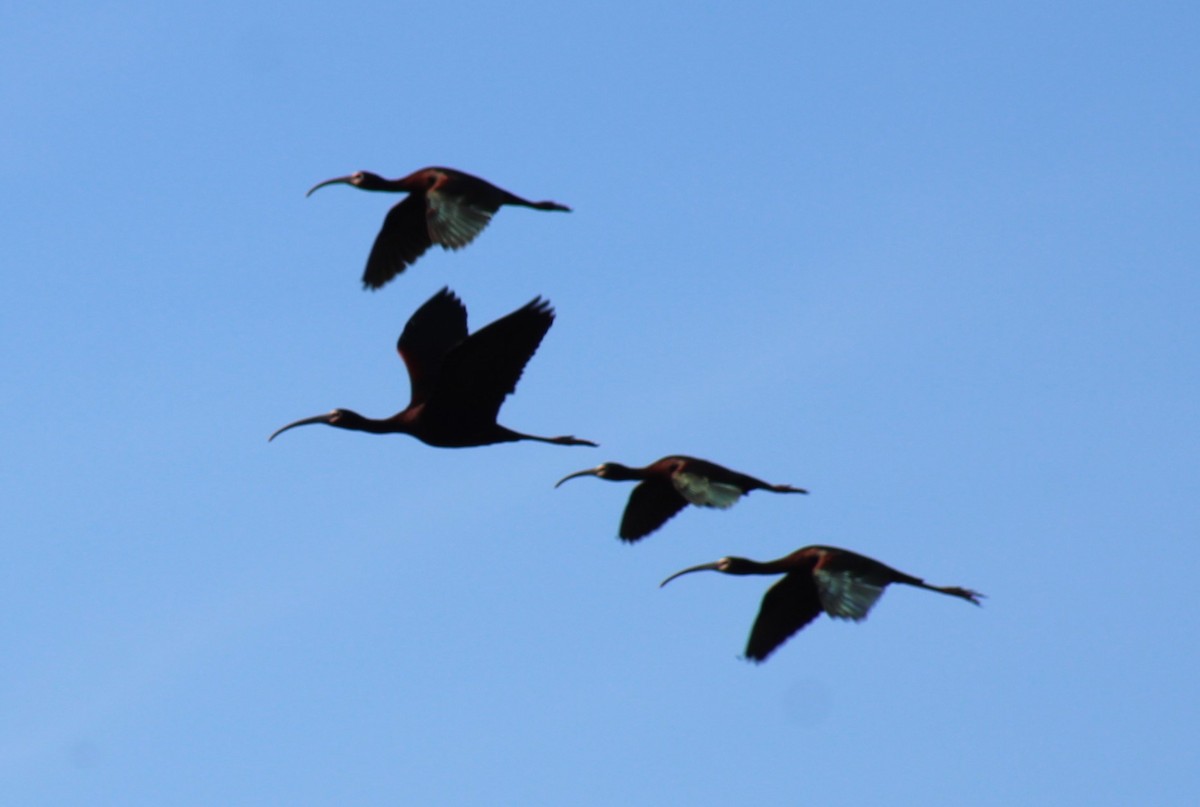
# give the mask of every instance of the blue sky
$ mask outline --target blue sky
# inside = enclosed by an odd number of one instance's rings
[[[0,774],[6,802],[23,805],[670,804],[1193,804],[1198,795],[1198,487],[1200,87],[1200,11],[1185,3],[796,4],[469,3],[216,3],[194,7],[108,2],[7,8],[0,29],[5,254],[0,310],[5,561],[0,566]],[[473,330],[543,294],[559,317],[501,415],[516,430],[594,438],[598,450],[526,443],[459,451],[317,427],[265,440],[282,423],[339,406],[382,417],[403,407],[409,387],[393,345],[409,314],[444,284],[463,297]],[[986,592],[984,608],[896,585],[862,625],[819,619],[760,667],[738,659],[768,579],[694,575],[658,590],[668,573],[732,553],[767,560],[811,543],[846,546],[933,582]],[[304,198],[312,183],[362,168],[397,177],[429,164],[460,167],[527,197],[571,204],[569,216],[506,208],[468,250],[431,253],[378,294],[360,290],[361,265],[392,198],[338,187]],[[553,490],[561,475],[608,460],[640,464],[682,452],[813,491],[809,497],[753,495],[728,512],[688,511],[633,548],[615,538],[629,486],[584,479]]]

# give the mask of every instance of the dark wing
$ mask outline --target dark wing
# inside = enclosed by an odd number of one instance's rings
[[[456,345],[464,341],[468,336],[466,308],[458,297],[447,288],[443,288],[424,304],[411,316],[398,340],[397,349],[407,367],[411,385],[411,404],[418,404],[428,399],[436,384],[446,354]]]
[[[514,391],[525,367],[554,321],[554,314],[550,304],[538,297],[526,305],[472,334],[445,354],[437,384],[429,397],[427,410],[468,422],[494,422],[504,398]]]
[[[362,280],[366,288],[378,289],[417,260],[433,244],[425,219],[425,195],[421,193],[412,193],[390,209],[369,255]]]
[[[771,653],[820,614],[822,607],[811,573],[807,570],[799,570],[786,575],[769,589],[763,598],[761,606],[750,635],[745,653],[746,658],[757,663],[764,661]]]
[[[742,493],[746,493],[752,490],[768,488],[768,483],[754,477],[733,470],[710,461],[688,457],[685,469],[686,471],[709,478],[714,483],[718,483],[736,488]]]
[[[687,500],[681,496],[671,484],[663,480],[651,479],[639,483],[631,494],[622,519],[619,535],[622,540],[633,543],[655,531],[687,505]]]
[[[887,566],[864,556],[844,550],[827,553],[819,559],[812,573],[822,607],[832,617],[857,621],[863,620],[880,597],[888,584],[894,581],[899,573]]]
[[[459,249],[469,244],[487,226],[498,207],[465,195],[459,195],[449,189],[443,190],[435,189],[427,193],[426,220],[428,235],[431,240],[449,249]]]
[[[690,469],[677,471],[671,475],[672,484],[681,496],[688,501],[699,506],[727,509],[737,502],[743,494],[743,488],[704,474],[692,472]]]

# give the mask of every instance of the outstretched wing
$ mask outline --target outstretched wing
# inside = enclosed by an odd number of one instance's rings
[[[454,346],[463,342],[468,336],[466,308],[458,297],[447,288],[443,288],[424,304],[411,316],[398,340],[397,349],[407,367],[411,385],[411,404],[417,404],[427,400],[437,383],[446,356]]]
[[[894,570],[872,559],[844,550],[826,554],[819,559],[812,573],[823,609],[832,617],[857,621],[863,620],[880,597],[888,584],[893,581]]]
[[[690,457],[686,457],[685,473],[704,479],[715,489],[721,490],[728,499],[728,504],[711,503],[706,506],[729,506],[741,495],[757,489],[772,489],[776,487],[758,478],[731,469],[710,461]]]
[[[372,247],[362,279],[365,287],[374,290],[380,288],[418,259],[433,243],[425,219],[425,195],[421,193],[411,193],[389,211]]]
[[[743,489],[733,484],[715,481],[709,475],[688,471],[678,471],[671,475],[672,484],[679,495],[688,501],[699,506],[728,509],[743,495]]]
[[[746,658],[757,663],[764,661],[771,653],[818,616],[823,608],[810,571],[801,569],[787,574],[766,592],[749,638],[745,653]]]
[[[633,543],[655,531],[687,505],[688,501],[680,495],[672,485],[660,479],[649,479],[638,484],[632,492],[624,512],[619,532],[620,539]]]
[[[525,367],[554,321],[554,314],[550,304],[539,297],[517,310],[479,330],[454,346],[445,356],[436,386],[429,396],[427,411],[435,409],[441,414],[469,422],[494,422],[504,398],[514,391]]]
[[[470,243],[487,226],[498,207],[465,195],[456,194],[451,188],[430,190],[427,194],[425,215],[429,239],[449,249],[459,249]]]

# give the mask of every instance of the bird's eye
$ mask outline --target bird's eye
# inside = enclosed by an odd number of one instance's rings
[[[360,171],[353,174],[351,180],[356,183],[361,182],[364,178],[364,173]]]

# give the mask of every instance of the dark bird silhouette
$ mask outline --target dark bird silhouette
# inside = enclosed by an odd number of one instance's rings
[[[745,651],[746,658],[757,663],[764,661],[772,652],[824,611],[833,618],[862,621],[890,583],[901,583],[965,599],[977,605],[983,595],[965,588],[933,586],[872,559],[844,549],[825,546],[808,546],[777,560],[760,562],[738,557],[725,557],[715,562],[687,568],[672,575],[661,583],[660,588],[679,576],[696,571],[711,570],[734,575],[785,575],[765,593]]]
[[[451,168],[427,167],[402,178],[390,180],[365,171],[323,181],[309,190],[307,195],[330,184],[347,184],[363,190],[390,192],[407,192],[408,196],[390,210],[370,252],[362,280],[365,288],[378,289],[415,262],[431,245],[438,244],[447,249],[457,250],[467,245],[483,230],[500,207],[506,205],[520,206],[543,210],[571,211],[569,207],[552,201],[531,202],[472,175]]]
[[[665,457],[645,467],[635,468],[612,462],[570,474],[557,482],[555,488],[572,478],[590,475],[613,481],[642,480],[633,490],[623,515],[619,535],[622,540],[632,543],[655,531],[690,503],[700,506],[725,509],[732,506],[741,496],[758,489],[781,493],[808,493],[805,489],[784,485],[773,485],[708,461],[685,456],[674,455]]]
[[[458,448],[524,440],[533,440],[564,445],[597,445],[571,436],[541,437],[513,431],[496,423],[498,412],[505,397],[514,391],[523,370],[555,319],[549,303],[539,298],[468,336],[466,308],[455,294],[445,287],[417,310],[408,321],[396,346],[408,369],[411,385],[410,405],[390,418],[375,420],[344,408],[291,423],[274,432],[268,440],[293,427],[321,423],[340,428],[373,433],[406,433],[431,446]]]

